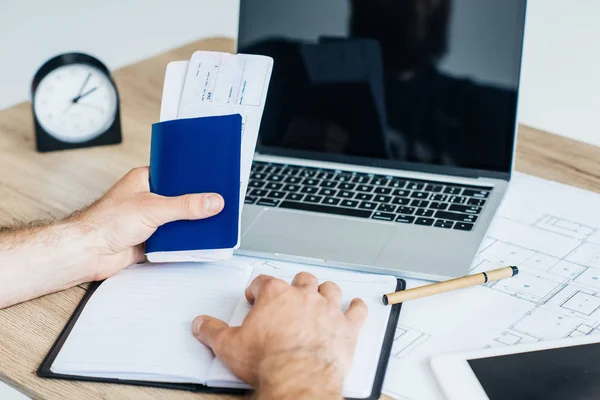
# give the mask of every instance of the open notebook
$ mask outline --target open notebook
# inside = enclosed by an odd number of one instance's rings
[[[269,274],[290,282],[297,272],[308,271],[318,277],[320,283],[330,280],[336,282],[343,291],[343,308],[347,308],[352,298],[361,297],[369,306],[369,315],[360,335],[353,366],[344,384],[344,396],[350,398],[379,398],[401,306],[383,306],[381,299],[383,294],[404,288],[404,281],[388,276],[366,274],[290,263],[235,256],[232,260],[205,264],[192,263],[140,265],[128,268],[102,283],[92,286],[40,367],[37,374],[43,377],[115,382],[215,392],[249,389],[248,385],[238,380],[210,350],[195,339],[191,332],[191,322],[198,315],[207,314],[224,320],[235,326],[240,324],[251,308],[244,296],[245,287],[259,274]]]

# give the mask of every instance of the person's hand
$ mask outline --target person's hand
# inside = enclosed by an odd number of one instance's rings
[[[95,280],[101,280],[113,275],[121,269],[143,260],[144,254],[143,244],[155,231],[161,225],[178,220],[191,220],[207,218],[218,214],[224,208],[224,199],[218,194],[193,194],[176,197],[164,197],[149,192],[149,168],[143,167],[132,170],[119,181],[101,198],[89,207],[72,215],[67,220],[83,232],[92,260],[92,268],[91,277]]]
[[[294,394],[304,393],[307,398],[312,386],[319,398],[336,398],[340,396],[343,379],[351,366],[359,332],[367,316],[367,306],[361,299],[354,299],[345,313],[341,311],[342,294],[340,288],[332,282],[325,282],[319,286],[316,277],[308,273],[299,273],[290,285],[281,280],[265,275],[258,276],[246,290],[246,299],[254,305],[240,327],[230,327],[223,321],[207,316],[199,316],[193,321],[192,328],[193,334],[206,345],[241,379],[257,388],[264,398],[294,398]]]

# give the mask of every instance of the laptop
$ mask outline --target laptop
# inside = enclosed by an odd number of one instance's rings
[[[526,0],[495,1],[435,0],[241,0],[238,51],[271,56],[275,62],[242,220],[242,254],[296,261],[341,268],[441,281],[466,274],[508,187],[514,164],[520,71],[524,37]]]

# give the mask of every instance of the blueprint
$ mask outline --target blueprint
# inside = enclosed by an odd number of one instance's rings
[[[440,400],[444,398],[430,369],[430,358],[441,354],[596,334],[600,334],[600,195],[522,174],[515,174],[507,195],[472,265],[472,273],[490,270],[509,265],[519,265],[520,273],[516,277],[478,287],[409,302],[404,305],[396,332],[395,342],[384,386],[384,393],[401,400]],[[429,283],[416,280],[407,280],[408,288]]]

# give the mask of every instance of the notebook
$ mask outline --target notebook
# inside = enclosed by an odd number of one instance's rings
[[[347,308],[352,298],[361,297],[370,308],[367,319],[360,333],[353,366],[344,383],[343,393],[346,398],[367,399],[379,399],[401,306],[383,306],[382,294],[404,289],[404,282],[391,276],[375,275],[239,256],[234,256],[231,260],[212,263],[143,264],[130,267],[102,283],[93,284],[38,370],[38,376],[50,378],[83,380],[153,386],[204,392],[233,393],[248,390],[249,386],[236,378],[208,348],[195,339],[191,332],[191,322],[197,315],[206,314],[219,318],[235,326],[240,324],[250,309],[244,295],[245,288],[258,274],[268,274],[291,282],[296,273],[306,270],[318,277],[320,283],[330,280],[336,282],[343,291],[343,309]]]
[[[145,249],[149,262],[189,262],[223,260],[231,258],[235,249],[239,248],[240,242],[241,213],[249,179],[250,172],[274,61],[269,57],[257,55],[233,54],[205,51],[196,51],[189,61],[178,61],[169,63],[166,70],[161,105],[160,123],[154,125],[152,143],[154,147],[155,130],[161,128],[168,121],[178,120],[186,123],[206,117],[223,116],[240,116],[242,121],[236,136],[240,137],[241,154],[237,160],[226,158],[220,153],[225,150],[217,143],[219,138],[214,135],[203,136],[202,142],[205,147],[215,152],[215,158],[221,159],[222,163],[239,164],[239,180],[235,184],[239,189],[237,213],[237,239],[233,245],[224,240],[216,244],[202,242],[209,236],[198,233],[195,247],[177,246],[184,234],[179,229],[171,227],[167,245],[164,235],[160,240],[152,239]],[[202,168],[177,170],[171,172],[184,172],[197,181],[219,172],[216,165],[213,169]],[[158,157],[152,157],[150,163],[152,180],[153,165]],[[203,222],[196,221],[187,224],[193,226],[202,226]],[[192,152],[198,146],[190,143],[188,151]],[[225,124],[221,129],[226,133],[230,126]],[[162,147],[172,143],[165,140]],[[177,140],[175,135],[171,135],[172,140]],[[228,225],[229,231],[233,231],[232,226]],[[165,195],[160,190],[154,192]],[[232,202],[226,200],[226,206]],[[162,169],[163,175],[168,170]],[[172,167],[164,164],[167,169]]]

